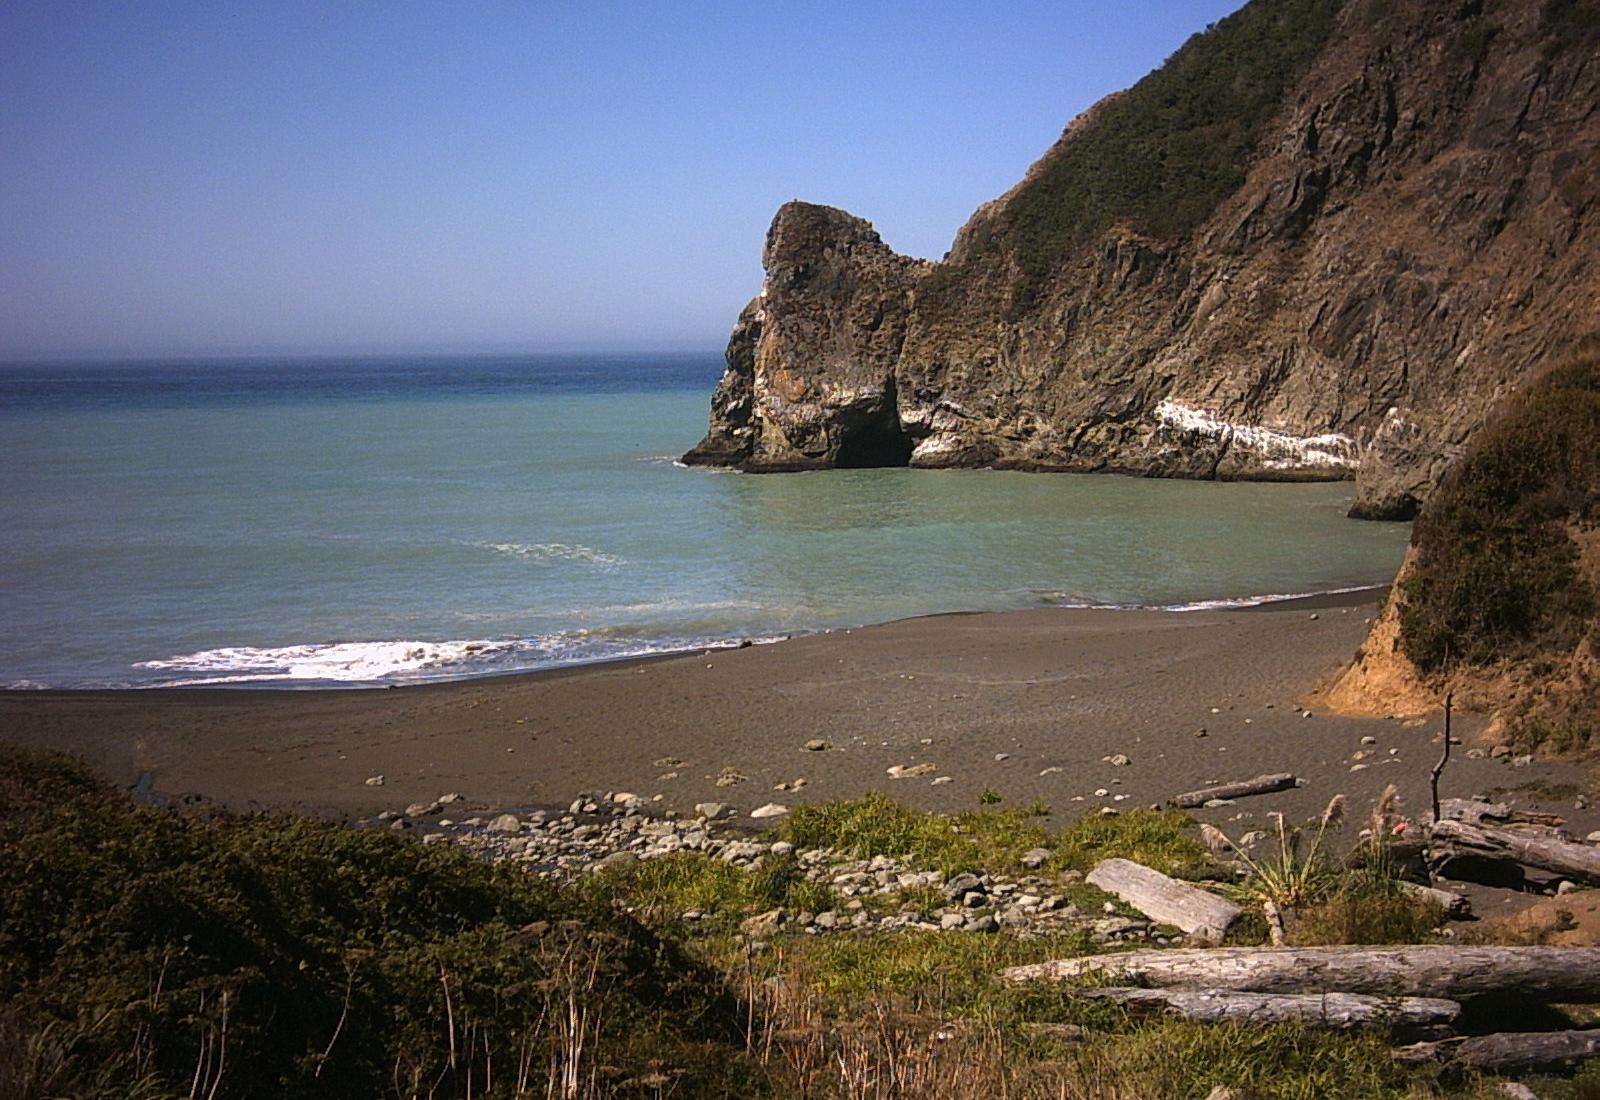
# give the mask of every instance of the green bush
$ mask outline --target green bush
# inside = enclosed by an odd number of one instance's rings
[[[606,906],[585,903],[508,866],[489,865],[452,846],[426,846],[398,836],[285,816],[247,816],[138,807],[63,758],[0,747],[0,1023],[0,1096],[187,1096],[192,1085],[228,1097],[516,1095],[517,1080],[541,1096],[551,1067],[575,1066],[587,1095],[625,1093],[627,1077],[670,1066],[678,1094],[723,1094],[729,1074],[742,1074],[737,1005],[710,971]],[[569,1008],[581,1012],[591,1054],[572,1055]],[[602,1047],[609,1070],[603,1074],[591,1051]]]
[[[1539,651],[1569,651],[1593,628],[1597,595],[1578,567],[1578,549],[1566,531],[1568,524],[1592,525],[1600,515],[1600,356],[1590,353],[1545,374],[1486,426],[1429,500],[1413,531],[1415,566],[1401,587],[1400,644],[1406,655],[1422,669],[1433,673],[1455,664],[1482,665]]]

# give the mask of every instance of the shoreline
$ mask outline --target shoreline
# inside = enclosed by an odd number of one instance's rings
[[[569,661],[537,667],[493,670],[399,680],[333,680],[220,677],[165,683],[71,686],[0,687],[0,697],[17,694],[192,691],[204,690],[294,692],[383,690],[561,673],[631,663],[642,663],[787,642],[800,638],[861,630],[900,623],[971,615],[1004,614],[1036,610],[1191,614],[1204,612],[1342,608],[1382,599],[1389,589],[1389,584],[1370,584],[1298,594],[1266,594],[1162,605],[1086,605],[1046,602],[1030,608],[970,609],[931,612],[842,627],[820,627],[781,635],[735,636],[681,648]],[[383,645],[392,643],[382,640],[363,643],[324,643],[331,645]],[[449,641],[421,642],[445,646]]]
[[[744,822],[756,806],[849,799],[875,789],[922,810],[963,811],[998,796],[1002,805],[1049,804],[1059,825],[1089,811],[1154,804],[1207,783],[1287,770],[1307,780],[1305,787],[1200,815],[1234,823],[1276,809],[1309,817],[1337,792],[1362,805],[1393,781],[1414,811],[1426,808],[1437,723],[1339,717],[1315,709],[1315,693],[1353,654],[1377,605],[1350,595],[1334,607],[1298,605],[1183,613],[1049,608],[940,615],[805,636],[773,644],[417,685],[382,691],[198,688],[177,690],[19,691],[0,693],[0,738],[29,747],[72,751],[117,785],[173,800],[197,796],[240,810],[295,810],[338,819],[368,818],[457,791],[465,797],[460,812],[562,807],[582,793],[634,792],[651,813],[687,813],[700,801],[727,802]],[[1465,752],[1452,761],[1448,787],[1457,794],[1572,781],[1572,765],[1470,759]],[[1468,715],[1455,727],[1469,749],[1483,722]],[[888,768],[933,765],[913,778],[891,779]]]

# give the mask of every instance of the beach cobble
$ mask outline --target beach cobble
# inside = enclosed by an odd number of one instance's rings
[[[1035,873],[1051,855],[1046,849],[1029,850],[1021,859],[1026,874],[964,872],[950,875],[883,854],[867,858],[830,848],[799,848],[785,840],[772,840],[740,822],[730,805],[702,803],[693,817],[654,816],[643,798],[625,793],[580,795],[563,811],[540,810],[524,813],[478,813],[458,821],[442,815],[444,801],[383,813],[363,824],[422,828],[422,844],[452,843],[490,861],[510,863],[553,882],[569,884],[610,868],[690,851],[753,874],[777,859],[793,860],[804,880],[827,887],[833,906],[812,911],[769,910],[746,918],[740,928],[756,939],[783,930],[811,935],[874,929],[995,933],[1003,929],[1027,936],[1080,930],[1099,943],[1134,941],[1171,942],[1177,938],[1142,918],[1118,914],[1110,903],[1088,911],[1067,894],[1081,891],[1081,872]],[[714,914],[688,908],[677,916],[688,925],[704,921]]]

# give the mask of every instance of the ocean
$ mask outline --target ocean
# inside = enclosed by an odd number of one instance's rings
[[[139,687],[169,685],[357,686],[464,677],[787,636],[929,613],[1048,605],[1194,608],[1387,583],[1402,560],[1408,528],[1346,520],[1351,486],[1235,484],[981,471],[860,470],[762,476],[678,466],[674,459],[701,436],[721,357],[708,353],[0,364],[0,687]]]

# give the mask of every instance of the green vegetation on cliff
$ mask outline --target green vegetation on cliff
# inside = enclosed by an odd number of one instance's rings
[[[1401,644],[1407,656],[1426,672],[1440,671],[1454,664],[1481,665],[1538,652],[1570,652],[1594,627],[1597,594],[1579,566],[1580,549],[1568,529],[1591,528],[1600,517],[1600,355],[1588,353],[1542,376],[1486,426],[1428,503],[1413,532],[1416,564],[1403,585]]]
[[[1491,693],[1511,741],[1529,750],[1568,751],[1595,744],[1594,714],[1600,711],[1600,653],[1596,653],[1600,538],[1600,355],[1591,349],[1540,377],[1486,425],[1428,502],[1413,531],[1414,561],[1400,581],[1400,649],[1426,674],[1445,675],[1489,668],[1504,675]]]
[[[1039,172],[1022,186],[1009,204],[1007,228],[1024,275],[1015,290],[1015,305],[1029,307],[1064,254],[1091,241],[1116,223],[1127,223],[1139,231],[1164,240],[1182,236],[1203,222],[1223,199],[1241,185],[1260,134],[1294,83],[1311,64],[1331,34],[1342,0],[1257,0],[1193,37],[1163,65],[1099,111],[1092,123],[1044,162]]]

